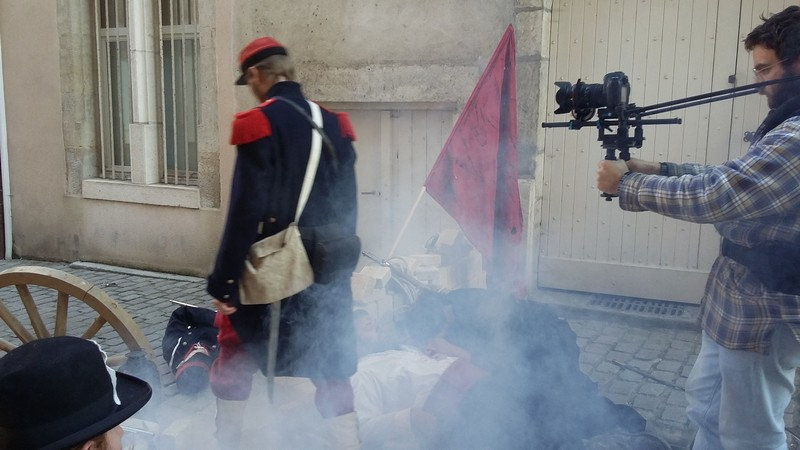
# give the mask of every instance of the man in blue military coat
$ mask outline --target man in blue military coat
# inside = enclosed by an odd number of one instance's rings
[[[219,328],[220,353],[212,368],[210,384],[217,399],[217,438],[223,444],[238,446],[245,401],[249,397],[253,375],[258,369],[265,370],[270,318],[267,305],[242,305],[239,298],[239,283],[245,259],[252,244],[287,227],[293,220],[311,148],[312,128],[309,121],[285,99],[298,105],[310,116],[310,107],[294,77],[294,67],[283,45],[270,37],[261,37],[248,44],[239,54],[240,76],[236,84],[247,85],[261,103],[258,107],[236,114],[232,127],[231,142],[237,149],[228,213],[214,268],[208,279],[207,289],[217,310],[216,324]],[[353,407],[353,392],[348,378],[356,371],[355,337],[352,316],[352,297],[349,271],[344,271],[329,283],[312,285],[302,292],[282,301],[277,352],[276,375],[309,377],[316,387],[315,400],[318,409],[329,425],[334,446],[341,448],[358,447],[357,422]],[[356,198],[354,132],[346,114],[322,110],[323,129],[331,145],[324,145],[311,192],[299,221],[300,228],[336,224],[343,233],[354,235],[356,224]]]

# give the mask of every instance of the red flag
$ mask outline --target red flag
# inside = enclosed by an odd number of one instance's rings
[[[521,261],[522,215],[518,185],[515,77],[515,48],[513,27],[509,25],[468,100],[425,182],[426,191],[458,222],[466,236],[490,264],[488,272],[490,285],[510,281],[515,284],[520,280],[516,273]]]

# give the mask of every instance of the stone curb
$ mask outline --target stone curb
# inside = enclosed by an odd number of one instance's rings
[[[155,278],[177,281],[200,282],[204,280],[203,278],[181,275],[143,270],[97,263],[77,261],[69,264],[69,268],[99,271],[122,274]]]

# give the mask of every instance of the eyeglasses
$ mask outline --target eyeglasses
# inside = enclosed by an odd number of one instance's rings
[[[759,65],[753,68],[752,69],[754,76],[759,79],[763,78],[770,70],[770,69],[779,64],[786,62],[789,59],[787,58],[768,65]]]

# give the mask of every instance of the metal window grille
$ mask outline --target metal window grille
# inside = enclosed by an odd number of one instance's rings
[[[196,185],[198,168],[197,153],[197,80],[199,48],[198,29],[198,0],[153,0],[153,7],[158,11],[157,22],[150,24],[128,24],[128,0],[95,0],[94,5],[95,22],[97,26],[96,45],[98,76],[98,100],[100,115],[101,177],[120,180],[131,180],[131,154],[129,128],[133,121],[132,88],[129,37],[129,26],[145,26],[153,31],[158,30],[159,72],[161,95],[158,111],[161,119],[160,177],[162,183]]]
[[[132,110],[131,99],[132,93],[129,54],[129,41],[127,25],[127,0],[97,0],[94,11],[97,30],[95,43],[98,61],[98,100],[100,115],[101,162],[102,166],[101,177],[122,180],[130,180],[130,145],[129,126],[132,121]]]
[[[161,47],[163,124],[162,137],[163,148],[162,163],[163,169],[162,182],[175,184],[196,185],[198,168],[197,153],[197,127],[198,123],[197,98],[197,83],[199,44],[197,24],[198,20],[197,0],[158,0],[159,22],[159,36]]]

